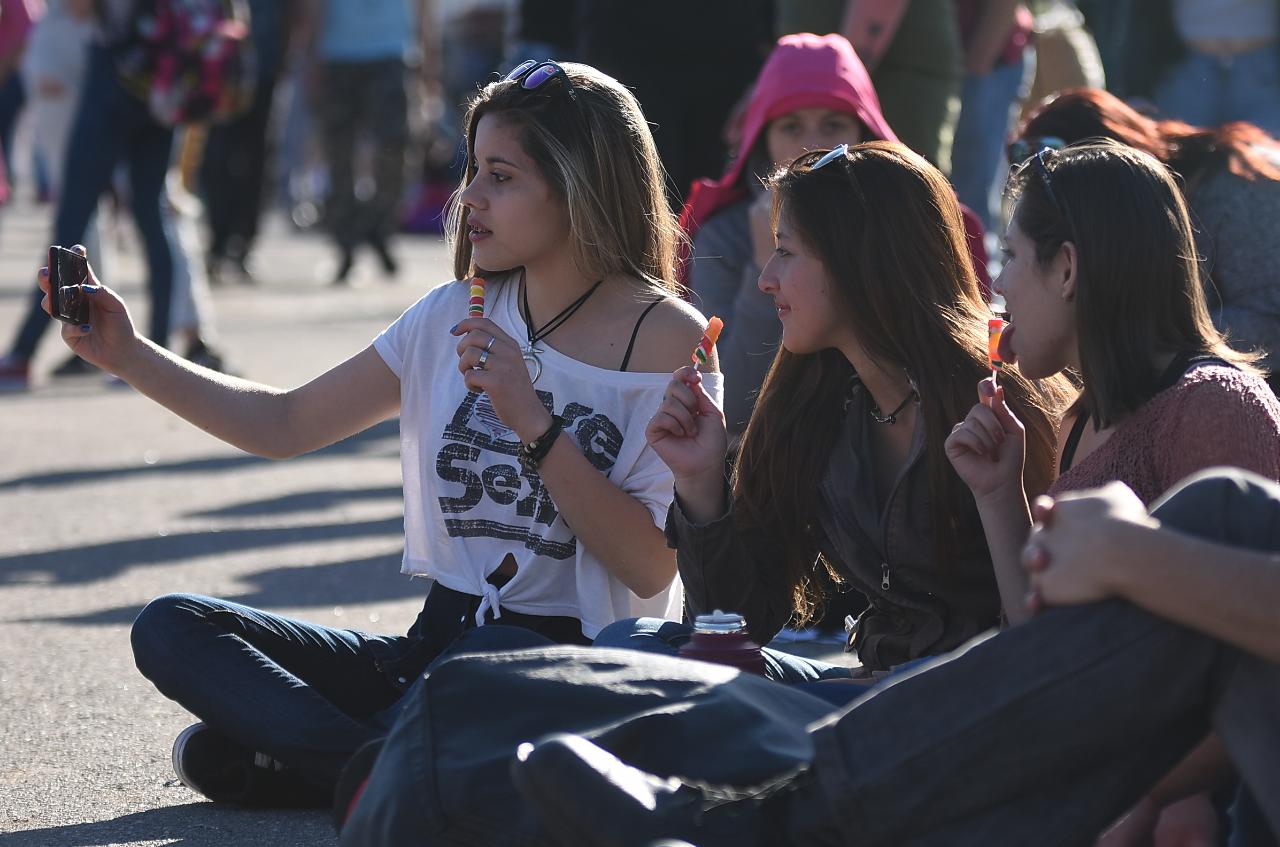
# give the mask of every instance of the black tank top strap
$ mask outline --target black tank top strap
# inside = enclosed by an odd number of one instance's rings
[[[1064,445],[1059,464],[1059,476],[1063,475],[1070,470],[1076,450],[1089,419],[1089,414],[1087,410],[1082,409],[1075,421]]]
[[[627,371],[629,363],[638,334],[641,325],[650,312],[658,305],[663,302],[665,298],[661,298],[652,302],[640,315],[635,324],[622,362],[619,370],[624,372]]]

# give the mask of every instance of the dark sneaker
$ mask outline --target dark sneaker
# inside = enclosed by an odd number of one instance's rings
[[[63,378],[89,376],[98,373],[99,369],[78,356],[73,355],[52,371],[51,375],[56,378]]]
[[[206,256],[205,263],[206,276],[208,281],[211,286],[221,286],[225,281],[223,274],[223,270],[226,263],[225,258],[220,255],[211,253]]]
[[[331,798],[328,791],[307,782],[275,759],[242,746],[201,722],[188,727],[175,740],[172,753],[173,769],[183,785],[215,802],[246,806],[284,808],[313,808],[329,806]]]
[[[399,270],[399,265],[397,261],[390,251],[389,247],[385,239],[379,236],[374,236],[369,239],[370,244],[377,255],[384,272],[387,276],[392,277],[398,276]]]
[[[224,355],[218,350],[198,338],[188,349],[184,357],[194,364],[222,373],[235,374],[227,368]]]
[[[343,248],[340,254],[338,263],[332,283],[334,285],[346,285],[350,283],[350,275],[354,265],[354,254],[352,250],[347,248]]]
[[[232,268],[236,273],[241,284],[255,286],[259,284],[259,280],[252,269],[252,264],[248,256],[242,256],[231,260]]]
[[[30,361],[10,356],[0,357],[0,390],[21,390],[30,387]]]

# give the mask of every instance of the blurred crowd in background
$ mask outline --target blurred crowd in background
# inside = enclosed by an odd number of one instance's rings
[[[99,273],[110,267],[118,216],[131,214],[147,259],[151,336],[206,366],[227,367],[215,339],[209,285],[255,282],[270,275],[255,265],[253,248],[263,213],[282,212],[295,228],[321,230],[333,241],[333,264],[318,272],[329,284],[349,284],[358,261],[369,255],[386,279],[397,276],[396,233],[442,231],[442,212],[463,167],[460,108],[477,88],[528,58],[581,61],[596,66],[633,88],[650,120],[667,173],[673,212],[680,213],[694,183],[743,172],[742,159],[767,152],[743,147],[757,75],[783,36],[800,32],[847,36],[869,76],[883,121],[899,139],[940,166],[988,236],[983,246],[994,268],[1010,141],[1034,106],[1053,93],[1076,88],[1105,89],[1147,116],[1177,119],[1202,128],[1246,120],[1272,136],[1280,131],[1280,2],[1260,0],[661,0],[204,0],[205,4],[246,22],[253,63],[234,80],[246,93],[237,109],[198,120],[158,116],[129,84],[129,51],[141,25],[180,0],[0,0],[0,142],[4,150],[3,196],[26,191],[49,209],[53,243],[84,243]],[[0,358],[0,385],[23,387],[31,382],[30,361],[48,324],[35,301]],[[819,124],[831,104],[809,98],[785,128],[776,113],[763,116],[772,134],[791,133],[790,154],[833,141]],[[93,370],[73,356],[51,374],[58,378]],[[708,222],[685,217],[688,232]]]

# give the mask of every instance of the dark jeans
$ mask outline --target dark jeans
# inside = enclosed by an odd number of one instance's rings
[[[399,58],[367,62],[331,62],[323,64],[323,96],[315,108],[322,132],[330,183],[325,205],[327,224],[340,248],[348,251],[366,239],[385,240],[397,229],[399,207],[405,179],[405,155],[408,139],[407,104],[405,89],[405,65]],[[354,168],[357,144],[366,135],[372,143],[372,172],[374,187],[372,195],[363,201],[356,196]]]
[[[20,70],[14,69],[0,87],[0,143],[3,147],[4,166],[11,189],[15,182],[13,159],[14,138],[19,118],[26,101],[26,88]]]
[[[247,257],[257,236],[266,176],[266,165],[269,154],[268,129],[276,82],[274,76],[260,80],[255,90],[254,101],[248,112],[233,120],[213,126],[209,131],[200,172],[200,182],[210,230],[209,255],[218,258],[228,257],[240,261]]]
[[[132,214],[145,246],[149,278],[150,306],[149,338],[162,345],[167,342],[173,271],[172,250],[162,220],[161,203],[174,132],[154,120],[144,102],[125,91],[118,80],[113,60],[107,50],[94,44],[91,49],[81,97],[68,146],[54,228],[53,243],[69,246],[82,240],[102,194],[108,189],[115,166],[122,160],[128,164]],[[31,306],[10,353],[19,359],[31,359],[50,319],[40,306],[42,292],[32,286]]]
[[[403,694],[443,653],[484,652],[544,645],[551,642],[586,644],[577,619],[534,616],[503,610],[500,625],[475,626],[474,615],[480,599],[435,585],[414,625],[405,636],[376,635],[313,624],[218,599],[190,594],[169,594],[151,601],[139,615],[130,634],[137,667],[162,693],[237,743],[272,756],[319,786],[331,788],[348,757],[365,742],[384,736],[396,717]]]
[[[1273,830],[1280,831],[1280,724],[1275,719],[1275,704],[1280,701],[1280,667],[1116,600],[1088,606],[1050,610],[1028,623],[977,642],[887,682],[814,730],[814,773],[847,843],[860,845],[1087,844],[1210,731],[1216,729]],[[1245,472],[1221,469],[1183,483],[1152,510],[1165,525],[1186,534],[1248,549],[1280,551],[1280,487]]]

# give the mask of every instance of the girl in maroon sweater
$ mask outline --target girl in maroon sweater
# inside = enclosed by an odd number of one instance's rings
[[[1001,357],[1032,379],[1068,371],[1078,378],[1081,392],[1060,426],[1058,474],[1050,494],[1122,481],[1147,505],[1194,471],[1223,464],[1248,469],[1272,480],[1280,480],[1280,406],[1255,364],[1259,355],[1233,351],[1212,324],[1205,301],[1186,202],[1169,172],[1152,156],[1110,141],[1039,152],[1013,171],[1008,189],[1015,205],[1005,237],[1006,264],[994,287],[1006,300],[1010,323],[1001,340]],[[1027,619],[1038,607],[1018,558],[1033,524],[1023,482],[1024,426],[1010,411],[995,378],[978,384],[978,402],[948,438],[946,448],[953,467],[974,493],[989,545],[1006,616],[1015,624]]]

